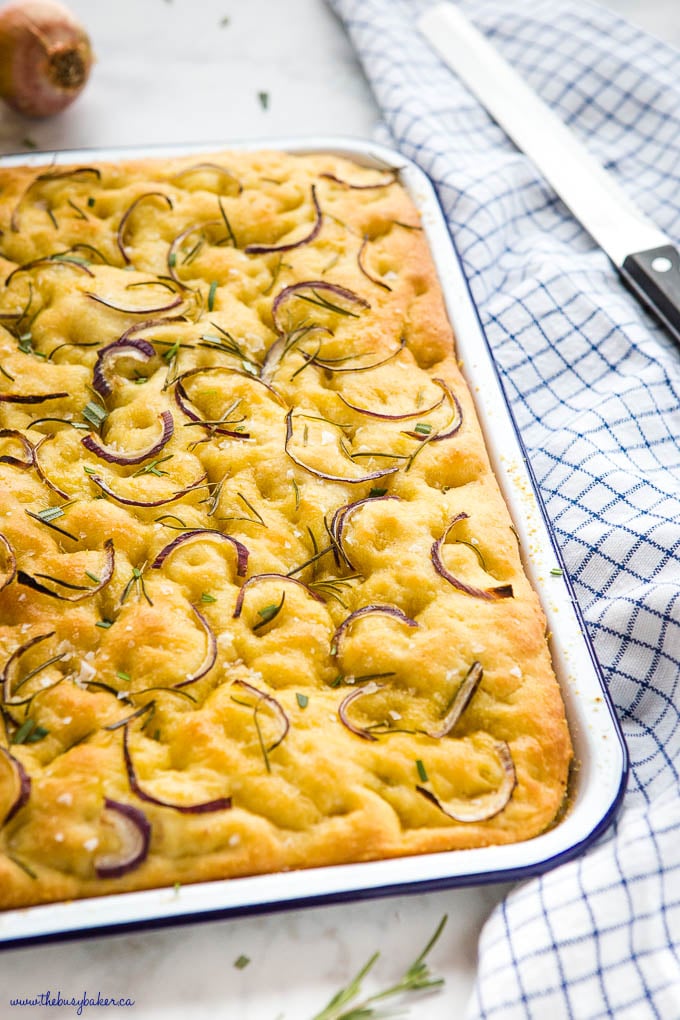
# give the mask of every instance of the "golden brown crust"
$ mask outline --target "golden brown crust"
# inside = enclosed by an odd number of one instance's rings
[[[0,840],[0,906],[7,907],[183,882],[514,841],[537,835],[552,823],[564,799],[571,746],[544,635],[544,615],[523,571],[508,514],[493,478],[471,398],[455,361],[451,333],[430,256],[409,196],[390,177],[331,156],[294,157],[265,152],[0,172],[0,271],[8,281],[0,301],[0,431],[0,565],[0,661],[6,663],[0,779]],[[121,878],[97,877],[98,855],[117,852],[117,836],[105,817],[105,798],[142,809],[151,825],[150,854]],[[102,399],[92,389],[101,349],[126,334],[142,342],[140,359],[103,360],[112,392]],[[432,737],[474,661],[482,666],[482,680],[457,725],[446,736]],[[507,749],[517,781],[505,807],[484,820],[460,822],[446,815],[491,800],[508,780]],[[501,589],[502,598],[460,591],[434,568],[433,547],[459,514],[440,550],[444,569],[476,589]],[[227,533],[249,551],[247,566],[234,542],[196,535],[154,566],[161,549],[191,528]],[[232,808],[192,814],[140,798],[141,792],[174,805],[190,805],[230,797]],[[140,450],[140,461],[126,466],[101,458],[91,442],[121,453]],[[292,245],[309,235],[317,221],[316,201],[323,220],[314,241],[276,252],[247,251],[248,246]],[[156,454],[143,457],[170,417],[174,433]],[[16,807],[20,764],[30,778],[30,794]],[[337,628],[359,607],[387,606],[350,622],[337,637]],[[411,417],[391,420],[365,414],[367,409]],[[370,501],[334,518],[343,506],[370,497]],[[285,291],[306,280],[317,287]]]

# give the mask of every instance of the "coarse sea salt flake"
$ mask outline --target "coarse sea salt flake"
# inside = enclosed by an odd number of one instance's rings
[[[97,837],[91,837],[83,843],[84,849],[91,852],[95,850],[99,846],[99,841]]]
[[[60,794],[56,799],[57,803],[69,806],[73,803],[73,795],[67,791]]]

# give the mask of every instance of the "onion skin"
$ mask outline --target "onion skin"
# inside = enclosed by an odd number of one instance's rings
[[[88,35],[69,10],[54,0],[17,0],[0,10],[0,95],[9,106],[24,116],[38,118],[54,115],[67,107],[79,94],[87,82],[93,61],[93,53]]]

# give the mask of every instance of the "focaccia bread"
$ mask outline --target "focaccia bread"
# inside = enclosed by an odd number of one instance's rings
[[[230,152],[190,157],[0,170],[0,579],[0,660],[3,669],[0,739],[0,906],[5,908],[141,888],[526,840],[553,824],[565,801],[571,746],[538,601],[523,571],[515,533],[489,463],[470,393],[459,370],[439,285],[414,205],[393,174],[367,169],[332,155]]]

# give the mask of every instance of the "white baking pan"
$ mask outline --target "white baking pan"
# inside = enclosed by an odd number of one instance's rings
[[[457,340],[457,353],[475,400],[493,466],[513,518],[528,575],[539,594],[548,623],[555,669],[562,689],[575,752],[567,813],[552,829],[524,843],[296,871],[121,894],[0,912],[0,947],[163,925],[353,899],[417,892],[530,877],[574,858],[595,841],[611,824],[624,794],[628,764],[625,745],[568,578],[562,569],[559,553],[472,299],[431,183],[421,170],[396,152],[368,142],[324,138],[302,140],[267,140],[245,144],[219,142],[204,146],[167,146],[150,150],[112,149],[23,154],[0,159],[0,165],[59,163],[148,156],[163,156],[232,149],[279,149],[294,153],[329,151],[377,168],[399,167],[401,180],[420,210]]]

